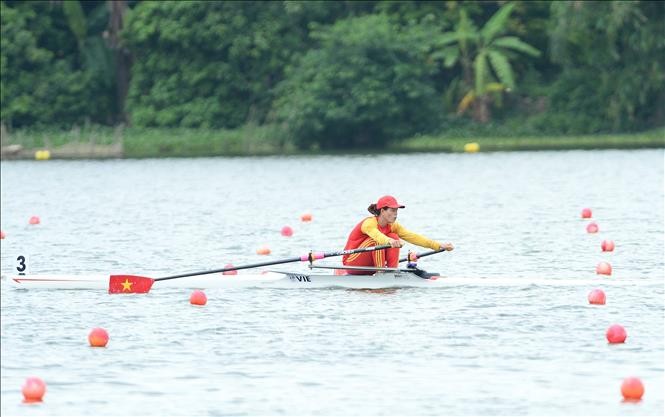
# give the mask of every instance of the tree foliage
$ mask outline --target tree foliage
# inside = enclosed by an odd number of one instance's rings
[[[130,12],[123,36],[126,45],[133,53],[135,57],[127,106],[133,123],[142,126],[233,128],[248,122],[264,122],[271,99],[273,87],[282,77],[283,68],[295,52],[302,49],[302,32],[293,27],[283,4],[279,2],[219,2],[194,1],[190,2],[143,2]]]
[[[61,6],[46,2],[20,2],[10,5],[2,1],[1,22],[1,95],[2,122],[12,126],[28,126],[46,124],[65,127],[90,121],[100,123],[112,123],[112,97],[109,85],[100,73],[85,67],[78,52],[78,41],[68,26]]]
[[[339,21],[332,26],[319,28],[311,34],[318,43],[318,47],[310,50],[299,61],[289,68],[286,79],[280,88],[276,109],[279,119],[284,122],[290,135],[300,144],[317,144],[325,148],[378,145],[388,140],[413,134],[431,127],[438,113],[436,95],[430,77],[434,67],[426,62],[426,56],[421,46],[422,34],[401,31],[384,15],[370,15]]]
[[[21,1],[3,0],[0,56],[2,123],[12,129],[42,125],[65,127],[88,122],[111,125],[127,120],[137,127],[237,128],[246,125],[282,125],[286,133],[302,147],[378,146],[410,135],[488,121],[488,125],[522,123],[547,133],[585,133],[647,129],[665,124],[665,38],[664,34],[665,2],[652,1],[514,1],[273,1],[207,1],[75,0]]]
[[[562,66],[562,71],[553,88],[552,101],[553,110],[565,114],[572,124],[571,130],[596,132],[638,129],[642,126],[662,124],[665,120],[664,108],[665,94],[665,3],[654,1],[614,2],[558,2],[552,4],[551,38],[553,62]]]
[[[459,114],[463,113],[470,106],[474,107],[474,118],[481,123],[487,123],[490,119],[489,107],[492,96],[505,91],[515,90],[515,76],[510,60],[517,58],[517,53],[533,56],[539,56],[541,52],[515,36],[503,36],[508,27],[508,20],[516,3],[507,3],[494,13],[481,28],[477,27],[469,17],[465,9],[461,8],[459,12],[459,20],[454,31],[442,34],[438,39],[439,50],[431,56],[442,59],[444,67],[452,67],[459,62],[462,68],[462,76],[467,89],[458,106]]]

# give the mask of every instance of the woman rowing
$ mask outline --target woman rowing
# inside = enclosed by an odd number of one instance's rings
[[[440,243],[408,230],[396,222],[398,209],[405,208],[393,196],[387,195],[378,199],[377,203],[369,206],[368,211],[373,215],[364,219],[354,227],[348,238],[345,250],[354,249],[372,246],[390,244],[392,248],[368,252],[345,255],[343,259],[343,265],[358,267],[393,268],[398,267],[400,249],[404,244],[403,240],[418,246],[439,250],[444,249],[449,251],[455,249],[451,243]],[[376,272],[371,270],[355,270],[351,269],[346,272],[353,275],[370,275]]]

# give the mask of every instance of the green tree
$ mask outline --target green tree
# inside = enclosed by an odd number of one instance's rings
[[[275,109],[278,119],[284,123],[290,136],[303,148],[313,144],[326,148],[381,146],[390,140],[415,134],[430,129],[436,120],[438,100],[430,75],[437,67],[427,62],[422,32],[401,31],[384,15],[369,15],[341,20],[330,26],[317,27],[311,34],[318,43],[318,47],[311,49],[287,70],[286,79],[279,87]]]
[[[92,71],[86,69],[78,54],[76,37],[67,25],[62,6],[49,2],[1,2],[1,40],[1,92],[2,122],[11,127],[23,127],[37,125],[46,125],[68,127],[74,124],[81,124],[87,121],[105,123],[112,123],[112,101],[108,94],[108,86]]]
[[[444,67],[451,68],[458,64],[462,67],[462,80],[466,90],[458,106],[458,113],[463,113],[471,106],[474,119],[485,124],[491,119],[490,105],[494,96],[504,91],[515,90],[515,75],[510,61],[517,58],[516,52],[538,57],[541,53],[530,45],[515,36],[504,36],[508,26],[508,19],[515,6],[515,3],[506,3],[480,28],[476,27],[463,7],[459,9],[459,20],[454,31],[441,34],[436,41],[437,50],[432,54],[433,58],[442,60]]]
[[[552,2],[552,23],[550,31],[553,62],[562,67],[561,75],[553,85],[551,101],[552,111],[564,115],[573,129],[589,132],[616,131],[640,129],[663,125],[665,118],[665,37],[663,22],[665,18],[665,3],[654,1],[611,1],[607,2]]]
[[[118,31],[117,22],[122,22],[122,14],[126,6],[125,0],[90,2],[82,3],[78,0],[68,0],[61,3],[69,27],[76,38],[82,67],[91,74],[106,91],[109,99],[116,101],[116,112],[120,121],[124,120],[123,111],[123,96],[119,93],[114,97],[111,91],[121,89],[126,90],[126,86],[117,86],[119,72],[126,72],[126,68],[119,68],[118,56],[117,35]],[[83,4],[87,7],[88,11],[84,10]],[[127,65],[121,61],[120,65]]]
[[[122,46],[119,36],[123,26],[124,16],[128,8],[127,1],[123,0],[90,1],[82,3],[78,0],[68,0],[61,3],[69,28],[76,37],[78,42],[78,49],[85,69],[89,71],[96,76],[101,84],[108,88],[109,96],[114,89],[116,121],[125,122],[124,104],[129,84],[129,72],[131,64],[131,58],[129,52]]]
[[[122,32],[122,42],[133,53],[132,78],[127,100],[127,108],[133,123],[138,126],[235,128],[246,123],[264,123],[273,98],[273,88],[283,77],[283,69],[293,56],[304,49],[303,40],[306,35],[299,25],[300,9],[295,3],[287,7],[283,2],[223,2],[190,1],[186,2],[142,2],[127,14],[126,25]]]

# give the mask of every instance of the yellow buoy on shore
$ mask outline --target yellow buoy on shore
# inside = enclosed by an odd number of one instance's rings
[[[471,142],[473,143],[466,143],[464,146],[464,151],[468,153],[474,153],[479,151],[480,150],[480,146],[479,143],[475,142]]]
[[[49,150],[39,150],[35,152],[35,159],[38,160],[49,160],[51,155]]]

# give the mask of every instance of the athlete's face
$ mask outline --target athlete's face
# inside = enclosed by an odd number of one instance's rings
[[[399,208],[385,208],[381,210],[380,217],[387,223],[391,224],[395,222],[397,217],[398,209]]]

